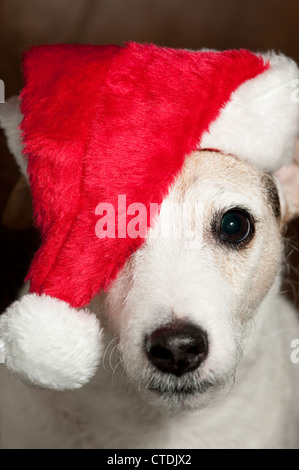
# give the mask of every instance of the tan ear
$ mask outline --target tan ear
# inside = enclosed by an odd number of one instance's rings
[[[279,184],[282,214],[282,224],[285,225],[291,220],[299,216],[299,139],[297,142],[296,153],[293,162],[289,165],[283,167],[274,174]]]
[[[29,228],[33,226],[33,219],[32,210],[31,195],[28,183],[25,177],[21,176],[17,182],[11,194],[3,214],[2,217],[2,222],[6,227],[20,230]]]

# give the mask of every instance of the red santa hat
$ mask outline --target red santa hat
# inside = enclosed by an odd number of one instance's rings
[[[115,208],[116,226],[124,214],[118,212],[118,196],[126,196],[124,212],[131,203],[142,203],[148,210],[151,203],[161,203],[182,167],[184,161],[194,149],[211,148],[230,153],[270,173],[292,160],[298,128],[298,106],[291,97],[298,74],[297,64],[284,56],[271,53],[266,55],[254,54],[246,50],[221,52],[176,50],[149,45],[129,43],[124,46],[79,46],[61,45],[34,47],[24,57],[25,86],[21,95],[21,110],[24,116],[21,126],[25,157],[28,162],[28,172],[33,198],[35,221],[41,233],[42,243],[34,258],[27,278],[30,282],[30,294],[10,306],[0,320],[0,333],[4,346],[6,365],[23,379],[40,386],[61,390],[80,387],[93,375],[101,355],[101,333],[97,318],[86,308],[93,297],[103,289],[107,290],[128,258],[144,241],[143,237],[131,238],[126,232],[113,238],[99,238],[95,229],[98,218],[96,209],[100,203],[109,203]]]

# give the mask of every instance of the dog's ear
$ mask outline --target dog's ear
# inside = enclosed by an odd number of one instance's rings
[[[18,96],[12,96],[4,103],[0,104],[0,127],[3,128],[5,134],[7,139],[7,144],[10,151],[14,157],[24,177],[28,180],[27,171],[27,162],[22,153],[23,147],[21,139],[21,132],[19,126],[23,118],[23,116],[20,110],[20,102]]]
[[[282,216],[282,224],[285,225],[291,220],[299,216],[299,138],[297,142],[296,153],[293,162],[289,165],[283,167],[274,174],[278,182],[280,193],[280,197]]]
[[[13,96],[4,103],[0,103],[0,127],[3,128],[7,141],[8,147],[20,169],[22,174],[18,180],[10,196],[2,216],[2,222],[6,227],[16,229],[25,229],[33,226],[31,198],[27,173],[27,162],[22,153],[23,146],[21,140],[21,133],[19,126],[23,117],[20,110],[19,96]]]

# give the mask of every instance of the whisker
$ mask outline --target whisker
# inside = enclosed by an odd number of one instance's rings
[[[105,350],[102,361],[103,367],[106,372],[108,372],[108,370],[105,365],[105,361],[108,350],[113,343],[113,342],[117,340],[118,338],[116,335],[109,343],[105,349]]]
[[[114,346],[110,353],[109,360],[109,364],[112,371],[113,371],[112,359],[114,351],[120,346],[118,344]]]

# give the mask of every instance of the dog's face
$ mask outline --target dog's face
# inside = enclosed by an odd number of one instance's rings
[[[149,400],[176,409],[199,409],[226,393],[231,388],[250,329],[250,319],[258,315],[261,302],[270,292],[279,272],[281,259],[280,206],[277,188],[272,178],[233,157],[210,151],[194,152],[187,160],[180,174],[163,203],[159,216],[146,242],[129,260],[106,297],[106,312],[114,333],[119,339],[119,352],[124,370],[131,384]],[[172,230],[164,231],[171,226]]]

